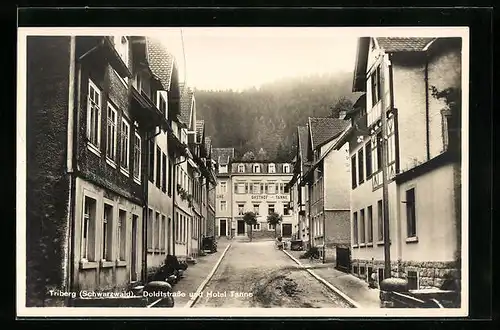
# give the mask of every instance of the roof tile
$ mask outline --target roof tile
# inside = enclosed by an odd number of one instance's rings
[[[407,37],[403,38],[399,37],[377,37],[376,39],[380,47],[387,52],[402,52],[423,51],[426,45],[427,45],[436,38]]]
[[[347,121],[338,118],[324,117],[326,118],[309,117],[309,124],[311,129],[312,139],[312,147],[316,148],[331,140],[334,137],[344,130],[348,125]]]
[[[219,164],[220,164],[224,165],[229,163],[234,157],[234,148],[213,148],[212,151],[213,159]]]
[[[166,48],[161,42],[155,39],[148,37],[146,40],[147,53],[149,65],[151,70],[160,80],[165,90],[170,90],[170,83],[172,75],[175,65],[175,58]]]

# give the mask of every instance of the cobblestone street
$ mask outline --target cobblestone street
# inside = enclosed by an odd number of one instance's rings
[[[276,249],[273,241],[235,241],[229,250],[212,278],[202,292],[194,308],[207,307],[254,307],[319,308],[323,307],[334,308],[347,308],[351,306],[341,298],[315,279],[308,273],[299,267],[287,256],[283,252]]]

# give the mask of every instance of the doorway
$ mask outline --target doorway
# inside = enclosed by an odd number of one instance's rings
[[[282,236],[288,238],[292,236],[292,224],[282,224]]]
[[[138,279],[137,268],[138,270],[137,259],[137,236],[138,238],[137,228],[138,216],[133,214],[132,219],[132,228],[131,253],[131,267],[130,271],[131,275],[131,281],[137,281]]]
[[[237,223],[237,235],[244,235],[245,233],[245,222],[242,220],[238,220]]]
[[[227,223],[225,219],[221,219],[220,222],[220,234],[218,235],[222,236],[226,236],[227,234]]]

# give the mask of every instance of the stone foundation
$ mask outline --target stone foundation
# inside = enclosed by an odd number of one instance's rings
[[[391,262],[391,277],[407,278],[407,271],[416,271],[418,275],[419,289],[432,288],[440,288],[446,278],[451,277],[457,279],[461,279],[460,265],[456,262],[427,262],[405,261],[400,260]],[[353,259],[351,263],[351,273],[361,279],[366,280],[368,275],[367,273],[368,267],[372,267],[376,271],[380,268],[384,268],[384,260],[367,260]],[[365,274],[360,273],[362,267],[364,267]],[[355,273],[355,269],[357,266],[357,273]]]

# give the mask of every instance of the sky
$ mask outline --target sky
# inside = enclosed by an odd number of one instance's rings
[[[198,89],[228,89],[239,90],[252,87],[284,78],[303,76],[318,73],[353,72],[357,38],[351,35],[346,35],[333,28],[227,28],[223,27],[211,28],[193,28],[187,27],[163,29],[150,35],[162,41],[177,61],[181,79],[185,79],[189,86]]]

